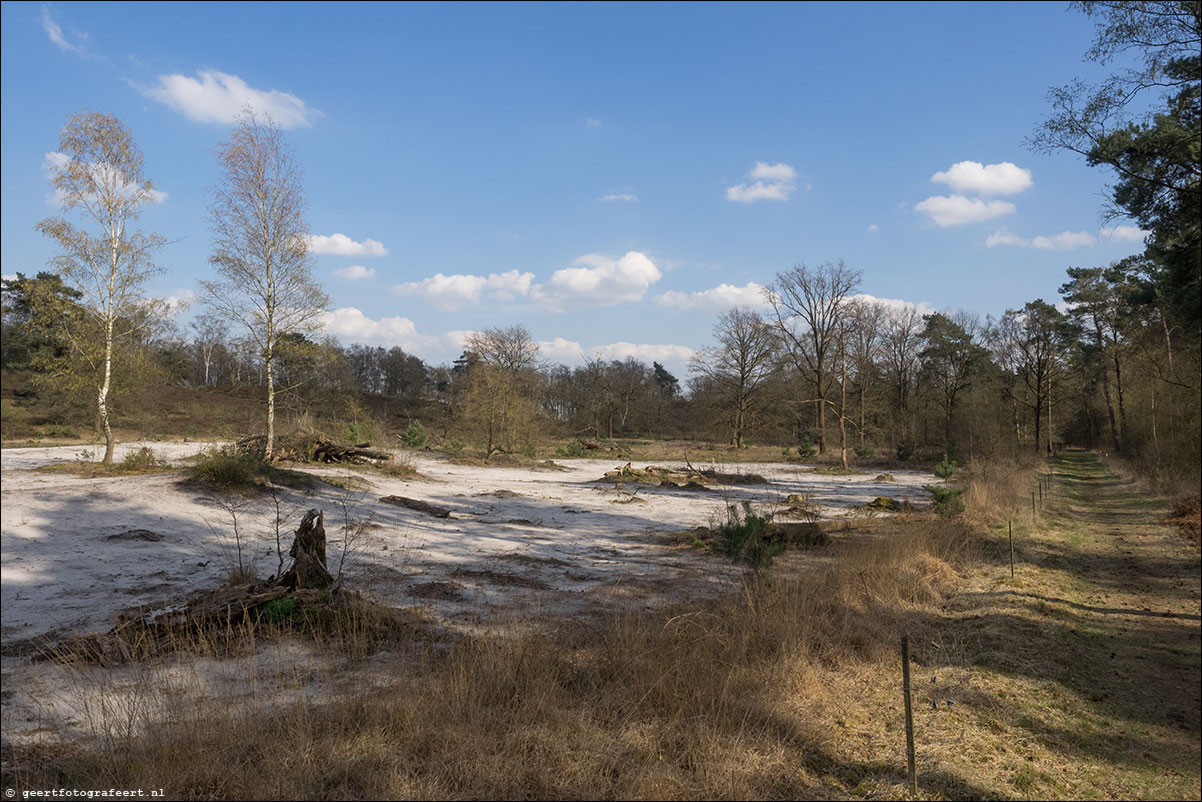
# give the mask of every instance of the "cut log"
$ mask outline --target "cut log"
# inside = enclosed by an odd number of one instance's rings
[[[293,560],[293,565],[278,579],[277,584],[291,590],[310,589],[325,589],[330,587],[334,581],[326,566],[326,539],[323,522],[323,513],[317,509],[311,509],[305,515],[297,529],[294,541],[289,553]]]
[[[312,460],[327,463],[337,462],[344,463],[355,463],[367,461],[386,462],[392,460],[392,455],[388,452],[369,448],[364,445],[356,446],[345,446],[326,441],[317,444],[313,452]]]
[[[401,506],[439,518],[445,519],[450,517],[451,511],[423,501],[400,496],[387,496],[379,498],[379,502],[397,506]]]

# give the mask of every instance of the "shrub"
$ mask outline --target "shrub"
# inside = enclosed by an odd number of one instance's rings
[[[855,447],[854,452],[859,459],[867,459],[875,456],[875,449],[871,447]]]
[[[956,488],[938,485],[924,485],[923,489],[931,493],[933,497],[935,512],[944,517],[950,517],[964,512],[965,504],[959,500],[959,496],[966,491],[969,487]]]
[[[219,448],[212,448],[202,452],[197,462],[189,471],[190,478],[208,485],[225,489],[246,487],[254,484],[256,477],[262,473],[265,467],[261,458],[253,453],[241,452],[228,446]]]
[[[456,457],[461,457],[467,445],[461,440],[453,438],[446,445],[446,450],[451,456]]]
[[[152,450],[146,447],[143,447],[138,450],[128,453],[122,460],[120,465],[122,470],[129,471],[141,471],[150,470],[160,465],[160,462]]]
[[[813,440],[808,432],[802,435],[797,451],[800,458],[804,460],[813,459],[817,454],[817,449],[814,444]]]
[[[274,599],[264,604],[261,609],[264,615],[270,620],[276,622],[280,622],[285,620],[291,616],[297,606],[296,599],[292,597],[281,597],[283,598]]]
[[[425,447],[428,439],[427,432],[419,420],[412,420],[401,437],[401,441],[404,446],[408,448],[419,449]]]
[[[67,425],[53,424],[49,424],[43,427],[42,432],[43,436],[50,437],[76,438],[78,436],[75,429],[71,426]]]
[[[773,558],[785,550],[785,542],[774,537],[771,515],[763,515],[753,512],[750,501],[743,501],[741,506],[730,505],[727,509],[727,519],[716,528],[715,549],[737,563],[746,564],[758,569],[769,565]]]
[[[951,478],[954,474],[958,464],[945,453],[940,460],[935,466],[934,471],[936,477],[946,480]]]
[[[897,460],[904,462],[909,460],[914,457],[916,449],[914,444],[906,440],[902,440],[897,445],[896,450]]]
[[[556,449],[556,455],[561,457],[576,458],[587,456],[587,450],[581,441],[577,439],[570,442],[564,446]]]
[[[376,426],[369,420],[353,420],[347,423],[347,436],[350,443],[355,444],[369,442],[375,439],[376,433]]]

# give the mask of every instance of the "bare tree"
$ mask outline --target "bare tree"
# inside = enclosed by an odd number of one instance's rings
[[[851,329],[848,336],[850,356],[856,377],[855,381],[859,400],[858,408],[859,416],[858,429],[860,448],[865,447],[867,423],[867,388],[876,371],[876,366],[883,346],[882,331],[886,308],[884,304],[866,297],[855,297],[849,306],[848,313]]]
[[[481,332],[473,332],[466,340],[466,348],[476,354],[484,363],[501,369],[513,375],[536,367],[539,346],[527,328],[521,325],[514,325],[503,329],[499,328],[488,329]]]
[[[725,397],[730,418],[732,441],[736,448],[742,448],[745,435],[753,424],[762,390],[774,372],[779,340],[772,328],[755,312],[749,309],[735,307],[719,317],[713,331],[719,347],[704,349],[695,355],[690,365],[692,371],[709,379]]]
[[[279,127],[270,118],[260,119],[248,111],[241,117],[228,140],[215,149],[224,172],[212,189],[207,212],[214,240],[211,258],[219,279],[200,282],[211,306],[246,331],[262,359],[267,391],[267,426],[265,456],[269,461],[273,454],[275,403],[274,363],[281,337],[318,330],[329,299],[313,277],[305,212],[307,207],[302,172]]]
[[[112,388],[114,345],[154,317],[145,313],[147,304],[141,289],[148,278],[161,271],[152,263],[153,254],[166,240],[130,228],[145,206],[160,197],[143,173],[142,155],[129,130],[114,116],[84,110],[69,117],[60,134],[58,153],[52,155],[53,182],[61,208],[98,223],[100,233],[90,233],[61,218],[50,218],[37,223],[37,230],[54,240],[63,251],[51,262],[67,283],[78,284],[89,321],[97,326],[104,345],[95,366],[99,375],[96,399],[99,421],[107,442],[103,462],[112,464],[115,442],[111,427],[108,399]],[[89,335],[78,331],[67,334],[81,340]],[[85,355],[92,349],[80,348]]]
[[[918,364],[919,355],[922,344],[920,337],[922,318],[917,308],[909,304],[890,308],[884,317],[883,342],[886,370],[892,383],[892,403],[894,410],[894,447],[900,441],[909,441],[912,427],[909,420],[911,390]]]
[[[828,262],[811,269],[802,263],[778,275],[776,282],[765,290],[765,296],[773,310],[776,328],[785,344],[788,355],[801,374],[812,377],[816,396],[811,400],[817,407],[819,435],[818,439],[819,453],[825,453],[826,417],[826,401],[831,382],[829,364],[840,324],[849,300],[848,296],[860,285],[861,273],[848,267],[841,261],[833,264]]]
[[[490,329],[470,335],[464,345],[475,358],[474,363],[469,363],[467,391],[464,396],[463,415],[465,421],[483,431],[486,441],[486,452],[490,457],[495,450],[511,451],[524,443],[531,444],[537,428],[537,406],[535,402],[536,366],[539,347],[525,326],[516,325],[503,329]]]

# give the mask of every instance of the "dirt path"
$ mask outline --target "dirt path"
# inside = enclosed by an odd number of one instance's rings
[[[923,654],[929,664],[950,666],[937,685],[953,684],[962,714],[928,717],[927,749],[941,755],[940,766],[989,795],[1028,797],[1199,799],[1200,715],[1202,708],[1200,637],[1202,579],[1197,548],[1161,524],[1166,504],[1110,472],[1092,453],[1067,451],[1049,465],[1051,485],[1039,514],[1015,529],[1017,573],[1011,580],[1003,524],[992,555],[996,566],[975,574],[972,589],[948,601],[944,620],[933,622],[940,641]],[[954,785],[940,790],[953,796]]]

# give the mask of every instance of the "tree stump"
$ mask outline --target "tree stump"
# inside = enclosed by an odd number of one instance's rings
[[[328,589],[333,583],[333,578],[328,571],[326,563],[326,538],[324,528],[324,515],[319,509],[310,509],[301,520],[289,553],[294,562],[281,577],[277,584],[294,590],[307,589]]]

